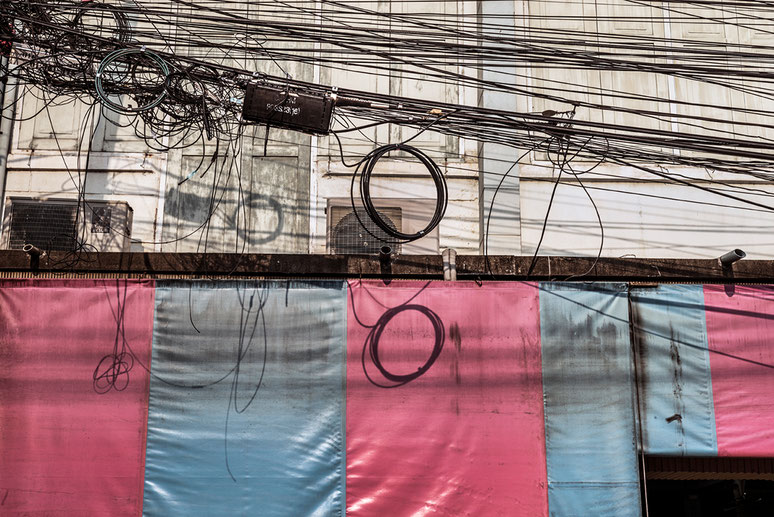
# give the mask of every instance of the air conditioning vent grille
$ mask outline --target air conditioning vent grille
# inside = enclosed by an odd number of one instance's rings
[[[358,208],[357,217],[351,207],[331,207],[330,219],[331,223],[331,237],[330,242],[331,252],[335,254],[366,254],[371,255],[378,254],[381,247],[387,243],[395,252],[400,252],[400,245],[392,243],[393,239],[371,221],[363,208]],[[401,208],[377,208],[383,220],[387,222],[394,229],[401,231]],[[360,221],[366,226],[365,230]]]
[[[12,204],[11,222],[8,248],[13,249],[21,249],[26,244],[32,244],[42,249],[68,251],[73,249],[75,241],[74,236],[77,207],[76,203],[43,202],[33,201],[23,202],[15,200]]]
[[[91,233],[110,233],[111,229],[111,224],[112,208],[105,206],[95,206],[91,208]]]

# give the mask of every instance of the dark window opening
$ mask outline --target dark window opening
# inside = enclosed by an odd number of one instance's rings
[[[648,515],[655,517],[768,517],[774,515],[774,458],[735,458],[645,457],[645,482],[643,486],[647,500]]]

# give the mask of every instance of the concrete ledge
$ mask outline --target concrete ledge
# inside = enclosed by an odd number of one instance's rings
[[[390,278],[443,279],[443,265],[441,255],[409,255],[396,257],[388,264],[380,263],[378,257],[338,255],[259,254],[137,253],[81,253],[53,252],[36,260],[22,251],[3,249],[0,253],[0,276],[4,277],[111,276],[145,277],[150,278],[193,277],[351,278]],[[601,258],[587,275],[595,259],[576,257],[539,257],[531,276],[525,276],[532,257],[524,256],[500,256],[458,255],[457,260],[457,277],[461,280],[539,280],[663,282],[718,282],[722,283],[745,282],[774,283],[774,261],[742,260],[734,264],[732,268],[723,268],[717,259],[667,259]]]

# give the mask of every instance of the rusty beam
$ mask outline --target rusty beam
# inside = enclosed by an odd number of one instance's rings
[[[0,277],[15,277],[77,275],[146,277],[150,278],[185,277],[362,278],[392,278],[443,279],[442,255],[401,255],[386,264],[377,257],[346,255],[149,253],[85,253],[53,252],[36,257],[19,250],[1,250],[0,255]],[[539,257],[531,275],[527,277],[531,256],[498,256],[458,255],[457,260],[457,278],[461,280],[541,280],[659,282],[774,282],[774,260],[743,260],[724,268],[717,259],[671,259],[601,258],[595,265],[593,258],[573,257]]]

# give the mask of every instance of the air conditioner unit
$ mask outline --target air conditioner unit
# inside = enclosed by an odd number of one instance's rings
[[[133,209],[125,202],[85,200],[79,204],[77,200],[65,199],[48,199],[10,198],[6,207],[6,215],[3,227],[3,247],[9,249],[20,249],[26,244],[31,244],[43,250],[71,251],[77,248],[79,243],[84,246],[84,251],[125,252],[130,250]]]
[[[331,206],[329,210],[329,251],[334,254],[365,254],[372,255],[379,254],[380,248],[385,245],[392,247],[393,251],[400,252],[400,244],[391,243],[394,239],[388,235],[374,223],[370,220],[364,208],[359,207],[356,212],[349,206]],[[390,225],[394,230],[401,231],[401,209],[397,207],[380,207],[376,208],[382,219]]]
[[[403,244],[395,243],[393,238],[389,236],[372,222],[361,205],[357,204],[357,213],[354,213],[350,198],[333,198],[328,200],[327,212],[327,247],[330,254],[360,254],[377,255],[381,246],[388,245],[396,252],[404,254],[437,254],[439,249],[439,236],[437,227],[426,236],[419,240]],[[407,233],[414,233],[424,228],[432,216],[435,205],[433,200],[419,199],[380,198],[372,200],[376,209],[384,220],[391,224],[396,230]]]

